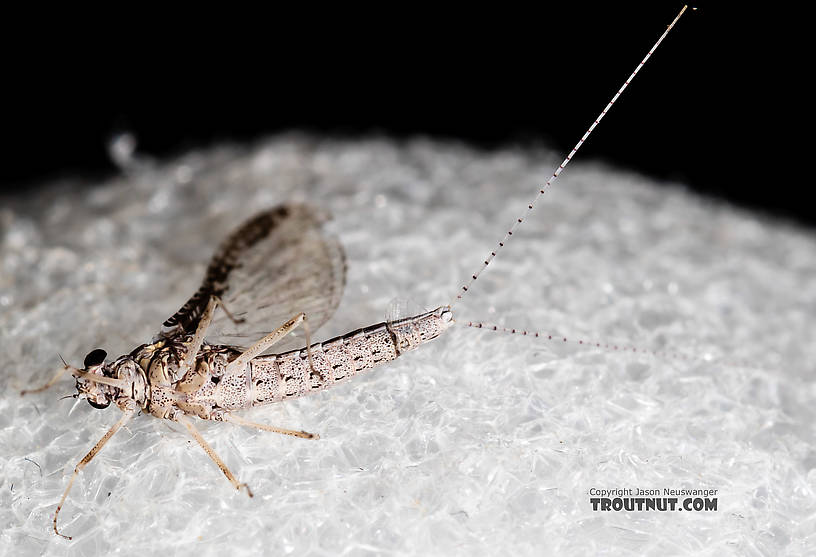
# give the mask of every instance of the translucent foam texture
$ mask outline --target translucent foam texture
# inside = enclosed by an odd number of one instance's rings
[[[204,435],[256,498],[237,492],[181,428],[143,415],[117,434],[80,476],[59,519],[70,544],[51,533],[51,517],[73,466],[117,418],[118,409],[99,410],[59,397],[74,390],[69,379],[47,392],[20,399],[18,390],[43,383],[59,363],[58,352],[76,366],[93,347],[118,355],[147,340],[195,288],[219,239],[258,208],[297,198],[328,208],[349,256],[349,284],[336,317],[314,336],[321,338],[383,320],[390,300],[407,297],[429,308],[447,303],[525,206],[563,154],[510,149],[489,153],[433,142],[329,141],[289,134],[251,147],[226,146],[160,162],[119,157],[128,170],[119,177],[88,186],[76,180],[7,199],[0,206],[0,467],[0,553],[23,555],[155,554],[160,551],[204,555],[312,554],[515,554],[678,553],[728,549],[750,554],[807,553],[816,529],[815,385],[816,241],[811,233],[691,195],[679,183],[660,188],[647,177],[577,159],[456,309],[457,321],[477,319],[579,337],[637,341],[646,348],[671,347],[710,358],[710,362],[679,362],[588,350],[535,339],[455,327],[434,343],[338,388],[304,399],[251,411],[246,418],[321,434],[314,443],[217,423],[197,422]],[[707,487],[720,489],[717,513],[593,513],[587,492],[591,487]],[[723,356],[752,362],[752,368],[721,365]]]

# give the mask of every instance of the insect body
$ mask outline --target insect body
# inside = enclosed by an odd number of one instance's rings
[[[234,415],[235,411],[294,398],[330,387],[433,340],[453,324],[451,309],[445,306],[412,317],[366,327],[321,343],[311,344],[308,323],[314,320],[318,326],[330,316],[338,304],[345,279],[345,257],[339,243],[321,230],[327,216],[308,206],[289,204],[256,215],[228,238],[214,256],[201,287],[181,309],[166,321],[154,340],[108,363],[105,351],[97,348],[86,356],[82,370],[66,365],[38,392],[52,385],[66,370],[76,377],[78,394],[96,408],[104,409],[113,403],[125,414],[78,464],[54,516],[54,530],[58,535],[57,516],[77,475],[116,432],[139,411],[183,424],[237,489],[248,487],[236,478],[198,432],[189,417],[228,422],[297,437],[316,439],[318,435],[251,422]],[[306,347],[265,356],[264,354],[300,326],[306,330]],[[290,315],[281,326],[267,335],[254,330],[264,322],[281,323],[281,315]],[[204,338],[224,339],[224,343],[204,343]],[[215,317],[219,302],[223,305],[223,317]],[[294,312],[293,308],[308,308],[310,321],[304,311]]]
[[[313,434],[251,422],[236,415],[235,411],[297,397],[322,390],[399,356],[436,338],[454,323],[451,307],[462,298],[533,208],[534,200],[523,217],[519,218],[450,304],[407,318],[366,327],[318,344],[311,344],[310,327],[318,327],[330,317],[338,305],[345,282],[345,258],[340,244],[321,229],[327,215],[305,205],[288,204],[260,213],[227,238],[212,259],[200,288],[180,310],[168,319],[152,341],[108,363],[104,351],[96,348],[85,357],[83,370],[67,365],[38,392],[52,385],[66,370],[76,378],[78,394],[100,410],[114,403],[124,412],[120,419],[77,465],[54,515],[53,528],[58,535],[57,518],[76,477],[106,443],[139,409],[156,417],[182,423],[237,489],[249,487],[239,482],[198,432],[189,417],[226,422],[304,438],[318,438]],[[536,196],[543,194],[684,12],[684,8]],[[264,356],[271,347],[282,349],[300,327],[305,333],[305,347]],[[270,333],[268,326],[284,323]]]
[[[112,401],[125,410],[134,402],[142,409],[158,418],[178,420],[184,415],[193,415],[201,419],[229,421],[227,414],[234,411],[295,398],[327,388],[383,363],[387,362],[437,337],[453,323],[450,308],[440,307],[435,310],[396,322],[373,325],[303,349],[249,359],[249,355],[231,347],[205,344],[201,346],[192,365],[188,366],[183,357],[193,339],[189,336],[162,340],[141,347],[109,364],[86,364],[86,374],[78,379],[79,390],[95,408],[105,409]],[[303,320],[302,314],[281,327],[287,331]],[[114,381],[105,383],[99,382],[99,374]]]

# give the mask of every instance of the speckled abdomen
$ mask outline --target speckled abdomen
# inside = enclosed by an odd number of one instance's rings
[[[261,405],[301,396],[324,389],[383,363],[393,360],[401,354],[435,338],[450,325],[439,309],[425,314],[392,323],[381,323],[311,346],[314,370],[309,366],[307,350],[303,349],[275,355],[257,357],[249,363],[249,399],[252,405]]]
[[[397,357],[396,345],[393,337],[385,324],[380,324],[325,342],[312,345],[311,349],[315,370],[310,369],[307,352],[303,349],[276,355],[258,357],[250,362],[251,378],[251,388],[250,399],[253,405],[266,404],[300,396],[324,389],[384,362],[391,361]]]

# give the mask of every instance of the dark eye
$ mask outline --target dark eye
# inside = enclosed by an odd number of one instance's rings
[[[88,399],[89,404],[95,408],[100,409],[105,409],[110,405],[110,401],[106,401],[106,402],[101,404],[91,400],[92,399]]]
[[[84,360],[84,365],[85,369],[102,364],[104,361],[107,355],[106,351],[101,349],[96,349],[87,354]]]

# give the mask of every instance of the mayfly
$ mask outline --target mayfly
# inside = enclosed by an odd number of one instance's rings
[[[40,392],[55,383],[66,371],[76,378],[77,394],[99,410],[115,404],[124,414],[77,464],[53,516],[54,533],[71,540],[58,531],[57,518],[78,475],[110,439],[139,411],[182,424],[238,490],[245,489],[250,498],[253,492],[234,475],[196,429],[191,417],[225,422],[308,439],[318,439],[315,434],[252,422],[233,414],[240,410],[295,398],[327,388],[394,359],[434,339],[454,324],[452,307],[462,298],[532,210],[539,197],[544,194],[685,11],[684,7],[545,184],[494,249],[450,303],[417,315],[372,325],[314,345],[310,333],[329,319],[339,304],[345,282],[346,265],[342,246],[322,229],[327,215],[306,205],[287,204],[262,212],[242,225],[224,241],[211,260],[200,288],[164,325],[153,340],[110,362],[102,348],[88,352],[81,369],[65,364],[45,386],[28,392]],[[300,327],[305,334],[305,347],[276,354],[264,354]],[[266,326],[284,323],[267,335]]]

